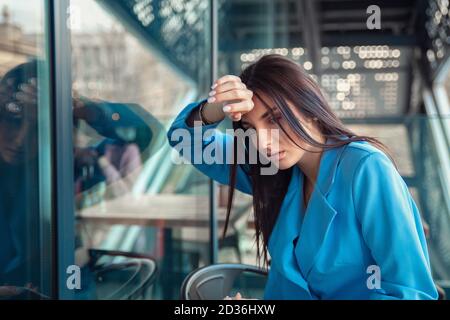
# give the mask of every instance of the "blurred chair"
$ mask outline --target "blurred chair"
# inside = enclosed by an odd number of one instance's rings
[[[252,274],[266,279],[268,272],[255,266],[240,264],[215,264],[200,268],[191,272],[183,281],[180,292],[180,300],[221,300],[228,296],[232,296],[231,291],[236,284],[236,279],[244,273]],[[445,300],[449,290],[450,285],[448,282],[444,283],[440,283],[437,286],[439,293],[439,300]],[[241,287],[237,291],[243,292],[249,288]],[[246,294],[242,296],[246,299]]]
[[[183,281],[180,292],[180,300],[222,300],[225,296],[230,295],[237,282],[241,285],[244,284],[244,287],[240,286],[238,291],[242,293],[249,289],[245,284],[248,281],[239,281],[241,276],[245,273],[250,278],[261,278],[261,283],[266,281],[267,271],[264,270],[255,266],[242,264],[215,264],[200,268],[191,272]],[[246,297],[244,293],[244,298]]]
[[[206,264],[210,246],[210,232],[208,228],[188,227],[184,227],[174,233],[174,249],[179,251],[182,254],[186,254],[189,256],[191,267],[195,269],[199,267],[202,261]],[[242,255],[240,245],[240,236],[247,227],[248,214],[250,209],[252,208],[252,202],[240,204],[237,208],[233,209],[231,216],[230,214],[229,227],[226,235],[224,239],[221,232],[218,241],[219,250],[226,248],[232,248],[236,256],[238,263],[242,263]]]
[[[89,254],[90,258],[89,265],[94,277],[97,295],[97,299],[102,300],[108,300],[112,299],[117,300],[144,299],[149,288],[154,284],[158,270],[156,262],[154,258],[149,256],[136,253],[119,251],[90,249]]]

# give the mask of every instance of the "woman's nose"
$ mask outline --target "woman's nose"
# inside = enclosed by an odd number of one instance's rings
[[[276,129],[262,129],[258,130],[258,149],[266,153],[278,150],[279,142],[279,136],[278,132],[273,131]]]

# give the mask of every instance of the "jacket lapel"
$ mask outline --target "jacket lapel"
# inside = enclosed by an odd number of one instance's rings
[[[315,262],[316,257],[320,251],[330,225],[335,217],[336,212],[332,206],[328,202],[326,198],[316,188],[311,197],[305,217],[304,222],[301,228],[300,236],[295,251],[295,257],[304,277],[307,278]]]
[[[314,264],[330,226],[337,212],[328,201],[327,196],[334,181],[336,171],[340,158],[345,146],[324,151],[320,163],[317,180],[302,222],[301,213],[303,195],[302,191],[304,176],[298,166],[293,166],[291,180],[278,217],[268,242],[268,250],[271,257],[271,268],[275,267],[284,277],[292,281],[301,287],[310,295],[308,284],[306,280]],[[300,237],[295,246],[293,241],[296,237]]]
[[[333,183],[339,161],[345,146],[342,147],[335,148],[324,151],[320,164],[319,171],[315,187],[308,204],[303,223],[301,227],[298,243],[295,249],[295,255],[300,268],[306,279],[315,263],[316,258],[321,249],[330,226],[337,212],[328,201],[327,196]]]
[[[301,196],[301,186],[303,183],[303,175],[298,167],[294,166],[292,170],[292,174],[289,186],[283,202],[277,219],[275,225],[269,238],[268,249],[271,259],[271,268],[276,268],[279,273],[289,280],[303,288],[308,296],[310,296],[308,285],[306,281],[302,276],[294,254],[294,245],[293,240],[298,236],[301,225],[301,220],[299,208],[302,203]]]

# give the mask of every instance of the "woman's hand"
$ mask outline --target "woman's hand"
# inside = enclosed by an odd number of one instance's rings
[[[18,296],[22,294],[25,290],[31,293],[38,294],[38,288],[34,286],[30,283],[29,283],[24,287],[10,286],[8,285],[0,286],[0,299],[3,298],[13,298]]]
[[[35,78],[30,78],[27,82],[19,85],[19,90],[15,94],[16,100],[24,105],[31,105],[35,106],[38,104],[39,92],[38,80]],[[73,114],[75,118],[87,120],[94,119],[98,115],[90,113],[87,109],[76,91],[72,91],[72,96]]]
[[[31,105],[36,106],[38,102],[38,90],[39,90],[36,78],[31,78],[25,83],[21,83],[18,88],[20,89],[15,93],[15,97],[17,101],[24,105]]]
[[[239,292],[233,297],[229,297],[228,295],[223,299],[226,300],[243,300],[243,299],[240,293]]]
[[[242,115],[252,110],[254,106],[252,99],[253,95],[252,91],[247,89],[246,85],[242,83],[239,77],[232,75],[225,75],[215,81],[211,88],[212,90],[209,94],[208,103],[223,103],[223,112],[233,121],[238,121],[241,119]],[[206,113],[205,112],[206,118],[208,118]]]
[[[20,294],[20,292],[18,288],[13,286],[0,286],[0,298],[11,297],[16,296]]]
[[[241,294],[240,293],[239,291],[234,297],[231,297],[227,296],[223,299],[226,300],[259,300],[257,299],[243,298]]]

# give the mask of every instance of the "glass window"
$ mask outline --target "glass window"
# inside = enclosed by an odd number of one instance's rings
[[[51,162],[49,86],[49,66],[46,29],[47,17],[46,1],[25,1],[1,0],[0,5],[1,14],[0,21],[0,176],[0,299],[41,299],[52,295],[51,267],[52,263],[51,238]]]
[[[167,142],[166,130],[174,118],[185,105],[205,94],[210,85],[209,4],[208,0],[176,1],[144,1],[138,0],[110,1],[70,0],[71,12],[79,12],[79,24],[72,26],[71,33],[73,80],[73,113],[75,196],[77,222],[76,229],[76,264],[82,267],[83,281],[78,297],[93,299],[126,298],[169,299],[178,298],[182,280],[193,269],[208,262],[209,245],[208,228],[209,215],[207,178],[188,165],[176,166],[171,160],[171,149]],[[155,279],[152,267],[140,270],[133,264],[137,259],[150,265],[157,263],[160,269]],[[118,266],[119,270],[111,271],[107,266]]]
[[[232,74],[239,75],[242,70],[261,55],[272,53],[285,54],[290,51],[297,57],[304,54],[303,48],[295,48],[288,50],[290,41],[289,28],[290,19],[288,15],[291,11],[288,2],[265,1],[245,3],[241,2],[219,1],[219,75]],[[230,222],[225,239],[219,242],[219,263],[243,263],[257,266],[255,232],[253,221],[253,204],[251,196],[235,190],[232,212],[230,218]],[[228,186],[219,186],[219,211],[226,211],[228,195]],[[257,282],[249,282],[247,290],[253,290],[251,297],[262,298],[262,289]],[[231,128],[231,121],[226,124]],[[222,236],[222,230],[218,233]],[[261,259],[261,267],[264,261]]]

